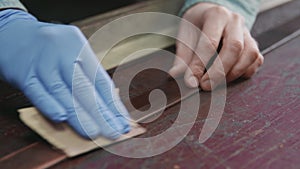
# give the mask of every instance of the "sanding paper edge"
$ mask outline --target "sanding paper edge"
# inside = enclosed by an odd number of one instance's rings
[[[132,129],[128,134],[122,135],[119,139],[115,140],[109,140],[103,137],[98,137],[95,141],[87,140],[83,138],[78,135],[65,123],[55,124],[51,122],[41,115],[37,109],[33,107],[29,108],[19,109],[18,111],[20,114],[20,119],[30,128],[50,143],[50,144],[64,152],[68,157],[73,157],[90,151],[98,148],[107,146],[123,141],[142,134],[146,132],[146,129],[141,127],[136,122],[131,122]]]

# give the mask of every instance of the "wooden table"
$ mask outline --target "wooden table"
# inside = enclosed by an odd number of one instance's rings
[[[1,92],[2,96],[0,100],[1,105],[0,124],[0,168],[30,168],[42,164],[56,168],[175,168],[247,168],[300,168],[299,158],[300,152],[300,75],[300,36],[288,41],[265,55],[265,64],[258,74],[251,79],[245,81],[241,80],[229,85],[226,104],[223,116],[217,129],[209,140],[202,144],[197,141],[209,108],[210,100],[210,93],[204,92],[200,93],[201,101],[200,110],[195,124],[187,136],[174,148],[158,156],[141,159],[126,158],[115,155],[103,150],[99,150],[71,159],[65,159],[65,155],[54,149],[19,121],[15,108],[30,105],[22,95],[9,87],[2,84]],[[176,91],[176,86],[171,84],[175,81],[168,80],[166,75],[158,71],[147,71],[132,82],[131,99],[138,108],[147,105],[146,96],[152,89],[157,88]],[[265,49],[275,42],[299,28],[300,18],[297,16],[292,19],[293,23],[286,21],[292,26],[286,27],[286,24],[277,26],[265,32],[257,33],[261,28],[258,24],[254,29],[257,34],[257,38]],[[178,104],[166,110],[162,116],[154,122],[142,125],[149,130],[143,137],[151,136],[162,132],[171,125],[177,116]],[[141,64],[147,64],[147,62],[156,62],[162,64],[169,64],[173,61],[153,54],[148,57],[132,63],[130,67],[124,68],[123,72],[133,71]],[[178,97],[175,91],[169,97]],[[262,13],[258,19],[264,17]],[[175,50],[171,46],[170,51]],[[122,86],[119,86],[122,94]]]

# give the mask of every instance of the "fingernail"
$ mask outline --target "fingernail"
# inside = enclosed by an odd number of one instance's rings
[[[68,118],[67,114],[63,113],[54,113],[56,114],[52,117],[52,121],[56,123],[62,122],[67,120]]]
[[[188,80],[188,84],[189,82],[190,87],[194,88],[198,87],[199,83],[198,85],[198,79],[194,76],[190,77]]]
[[[130,125],[126,125],[123,129],[123,130],[122,134],[126,134],[130,132],[131,128],[131,126]]]
[[[202,82],[201,85],[202,89],[205,90],[211,90],[212,86],[211,88],[212,83],[211,85],[212,81],[211,83],[210,80],[206,80]]]

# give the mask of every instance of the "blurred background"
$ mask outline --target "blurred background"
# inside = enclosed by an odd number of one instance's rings
[[[132,4],[136,2],[143,1],[141,0],[111,0],[107,1],[95,0],[20,0],[26,6],[30,13],[31,13],[35,16],[40,20],[49,22],[68,23],[83,19],[87,17],[102,13],[128,5]]]

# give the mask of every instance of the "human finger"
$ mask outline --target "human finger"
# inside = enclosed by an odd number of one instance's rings
[[[244,45],[244,49],[242,54],[238,61],[233,67],[230,71],[227,76],[227,82],[230,82],[238,78],[244,74],[247,70],[256,60],[259,57],[260,53],[256,42],[251,36],[249,31],[245,29],[244,34],[244,40],[245,38]]]
[[[193,49],[194,49],[196,45],[198,40],[199,34],[200,33],[197,27],[188,21],[183,19],[179,27],[179,29],[176,44],[176,56],[174,60],[173,65],[169,71],[169,74],[174,77],[176,77],[183,73],[187,69],[187,65],[189,64],[192,59],[193,53]]]
[[[221,39],[226,25],[227,19],[227,15],[228,15],[226,11],[222,12],[224,10],[215,10],[217,11],[212,13],[210,12],[206,14],[205,12],[203,19],[204,19],[204,23],[200,37],[191,62],[189,65],[189,67],[191,71],[186,71],[185,77],[185,81],[188,86],[193,87],[197,87],[198,85],[199,84],[195,83],[195,78],[199,83],[207,67],[213,56],[217,53],[217,49],[219,45]]]
[[[78,64],[80,65],[76,65],[73,86],[73,95],[78,102],[79,103],[79,107],[82,107],[94,120],[98,126],[99,126],[101,135],[102,135],[109,138],[115,139],[119,137],[122,133],[122,131],[124,127],[117,119],[117,118],[114,114],[108,107],[103,98],[97,91],[95,87],[85,73],[81,67],[82,65]],[[79,113],[81,112],[76,112]]]
[[[28,80],[27,84],[25,84],[25,86],[22,90],[26,96],[44,115],[51,120],[55,122],[60,122],[64,121],[68,118],[67,114],[64,109],[55,98],[54,98],[46,91],[44,87],[40,81],[37,77],[32,77],[32,78]]]
[[[220,52],[219,57],[220,60],[222,65],[221,66],[218,62],[214,62],[210,68],[208,70],[201,80],[201,88],[204,90],[211,90],[218,86],[222,81],[223,77],[226,77],[227,74],[232,68],[239,59],[244,47],[244,25],[242,17],[237,14],[233,14],[232,18],[233,18],[227,25],[224,32],[223,45]]]

